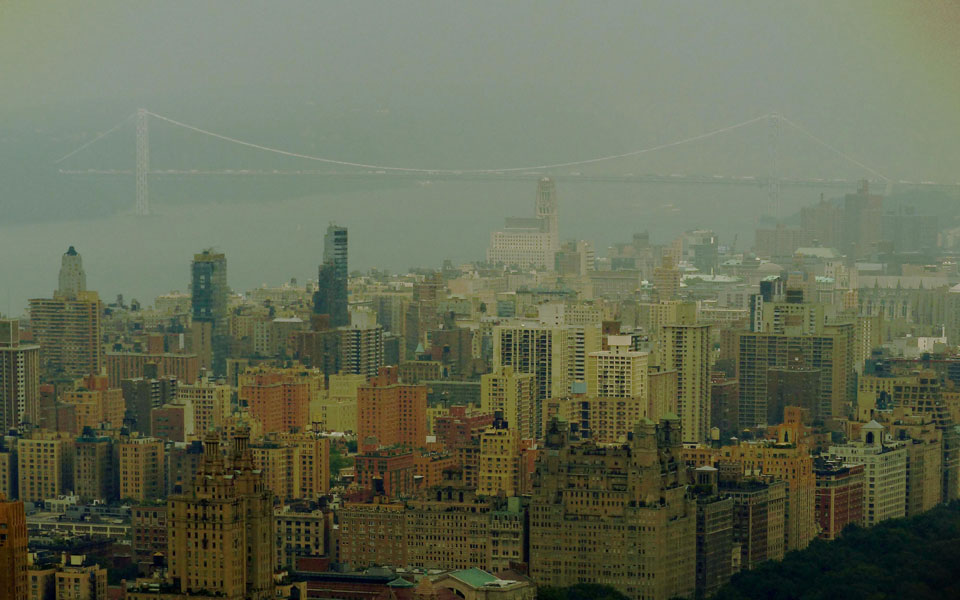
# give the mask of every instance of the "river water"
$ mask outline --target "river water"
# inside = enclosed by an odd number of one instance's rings
[[[458,263],[483,258],[491,231],[501,226],[504,216],[530,216],[533,212],[535,181],[461,182],[427,180],[371,185],[341,185],[329,190],[321,184],[278,185],[274,194],[269,183],[246,189],[240,180],[224,183],[212,194],[209,185],[158,186],[152,198],[154,216],[137,217],[121,207],[115,214],[68,222],[0,223],[0,313],[21,315],[28,298],[49,296],[56,287],[60,256],[71,244],[82,254],[90,288],[99,291],[104,301],[112,301],[118,293],[151,305],[156,295],[172,290],[186,291],[192,254],[210,246],[227,253],[229,285],[237,290],[297,279],[315,278],[327,224],[332,221],[350,228],[350,270],[375,267],[401,271],[413,266],[438,267],[445,258]],[[739,251],[753,246],[753,232],[762,217],[770,214],[766,192],[758,187],[570,182],[558,184],[561,237],[593,240],[599,257],[612,243],[629,240],[633,232],[648,230],[654,243],[666,243],[684,229],[703,227],[717,230],[722,244],[729,244],[737,234]],[[819,189],[785,190],[784,209],[788,215],[819,198]]]

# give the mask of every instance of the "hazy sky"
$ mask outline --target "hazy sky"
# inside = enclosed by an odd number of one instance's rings
[[[649,147],[778,111],[892,179],[960,182],[960,2],[896,0],[522,2],[518,1],[122,0],[0,0],[0,309],[17,315],[29,297],[48,295],[55,284],[60,254],[72,243],[83,253],[92,286],[108,299],[118,292],[146,301],[169,289],[185,289],[191,252],[216,244],[230,256],[230,283],[237,288],[314,276],[323,249],[320,233],[331,219],[351,228],[351,268],[439,265],[441,259],[480,260],[490,235],[505,215],[530,214],[533,183],[460,185],[411,182],[405,187],[372,181],[342,192],[318,179],[293,181],[189,178],[171,183],[158,176],[151,185],[152,219],[134,219],[132,177],[74,178],[58,174],[54,161],[141,107],[216,131],[300,152],[361,162],[433,168],[496,168],[583,159]],[[646,229],[661,243],[688,227],[708,226],[743,249],[772,208],[762,188],[563,185],[559,188],[563,237],[591,239],[599,250]],[[679,149],[591,167],[596,172],[767,175],[767,125],[755,126]],[[316,168],[231,147],[156,123],[150,133],[152,168]],[[781,139],[780,176],[854,180],[867,174],[791,132]],[[133,130],[127,128],[62,164],[73,169],[133,167]],[[790,189],[785,215],[838,190]]]
[[[0,114],[7,119],[24,109],[48,108],[61,116],[75,108],[89,130],[105,129],[110,115],[83,113],[104,105],[118,118],[140,104],[187,119],[210,103],[233,109],[253,122],[266,123],[290,103],[313,102],[322,107],[377,106],[409,111],[416,126],[429,128],[430,115],[461,119],[464,142],[484,135],[494,148],[526,132],[492,122],[496,114],[531,109],[592,119],[592,129],[577,135],[588,148],[632,149],[652,139],[669,139],[778,110],[895,178],[956,180],[960,154],[960,3],[911,0],[756,2],[506,2],[367,2],[195,0],[134,1],[8,0],[0,4]],[[543,148],[542,155],[581,157],[578,148]],[[496,159],[489,151],[475,160]]]

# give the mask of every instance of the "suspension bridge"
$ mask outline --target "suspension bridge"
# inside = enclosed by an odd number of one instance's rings
[[[454,169],[413,167],[365,163],[320,156],[264,145],[219,133],[141,108],[55,161],[58,166],[118,131],[131,120],[135,120],[135,169],[58,169],[63,175],[90,175],[133,176],[135,184],[136,215],[150,215],[149,181],[155,177],[174,176],[298,177],[303,176],[348,179],[367,179],[373,177],[385,177],[439,180],[486,181],[524,180],[550,176],[556,179],[590,182],[655,183],[659,184],[752,186],[766,189],[771,204],[780,215],[780,192],[782,187],[806,187],[852,189],[856,181],[845,179],[811,179],[786,177],[779,174],[779,140],[785,127],[796,131],[817,145],[858,168],[872,184],[882,186],[890,193],[894,189],[922,189],[960,193],[960,183],[896,181],[867,165],[781,114],[771,113],[692,136],[627,152],[564,162],[495,168]],[[764,175],[747,176],[668,174],[586,174],[574,169],[643,155],[691,144],[744,128],[765,123],[767,130],[767,171]],[[151,166],[149,136],[151,119],[167,125],[186,130],[233,145],[287,158],[313,162],[324,166],[318,169],[158,169]]]

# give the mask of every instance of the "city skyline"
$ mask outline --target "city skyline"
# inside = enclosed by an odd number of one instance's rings
[[[0,600],[741,600],[748,598],[948,599],[960,596],[960,342],[960,77],[960,6],[947,0],[640,2],[410,0],[404,3],[218,0],[50,2],[1,3],[0,190]]]

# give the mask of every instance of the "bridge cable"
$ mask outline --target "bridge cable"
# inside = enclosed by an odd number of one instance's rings
[[[272,153],[330,164],[387,171],[453,174],[494,173],[542,170],[590,164],[634,156],[665,149],[704,139],[741,128],[766,119],[767,115],[759,116],[746,121],[680,140],[651,147],[620,154],[599,157],[583,160],[534,166],[493,169],[434,169],[386,166],[353,162],[313,156],[261,145],[220,134],[191,125],[148,111],[149,115],[176,126],[232,143]]]
[[[58,164],[83,150],[109,135],[118,129],[134,116],[136,115],[133,112],[111,128],[92,139],[54,162],[54,164]]]
[[[814,141],[848,161],[866,170],[886,182],[892,181],[886,176],[849,155],[813,134],[801,126],[795,123],[789,119],[781,115],[780,119]]]

